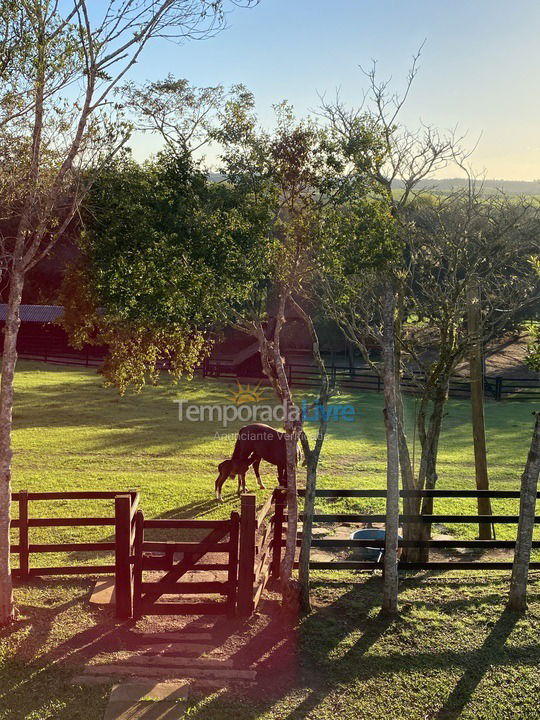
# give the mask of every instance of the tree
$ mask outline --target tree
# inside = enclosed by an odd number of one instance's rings
[[[535,511],[537,498],[538,482],[540,471],[540,414],[536,414],[535,424],[530,448],[521,482],[520,497],[520,508],[517,539],[515,549],[508,604],[509,608],[520,612],[526,610],[527,604],[527,586],[529,565],[535,521]]]
[[[342,158],[338,148],[326,132],[309,121],[297,121],[287,103],[277,106],[277,127],[273,134],[260,130],[253,112],[253,100],[245,95],[242,101],[228,104],[221,131],[215,136],[223,146],[223,173],[231,183],[249,194],[267,198],[273,218],[267,232],[274,240],[274,252],[267,280],[269,297],[274,306],[274,318],[268,319],[268,303],[257,303],[233,313],[232,324],[257,339],[264,371],[285,411],[285,433],[287,452],[287,540],[281,571],[283,602],[288,609],[295,610],[299,602],[303,611],[309,611],[309,558],[317,469],[327,427],[326,407],[330,396],[329,380],[320,351],[319,342],[311,311],[315,270],[324,260],[324,248],[332,225],[330,209],[341,201],[347,187]],[[304,430],[303,419],[290,387],[281,348],[281,335],[291,308],[303,320],[311,336],[314,360],[321,374],[321,386],[318,399],[319,429],[313,448]],[[296,457],[298,441],[303,446],[307,467],[307,482],[302,544],[300,555],[300,588],[292,578],[296,551],[298,508]]]
[[[408,95],[417,71],[420,50],[415,57],[408,75],[404,93],[400,95],[389,92],[389,81],[377,81],[375,64],[366,74],[370,86],[359,108],[349,110],[337,96],[335,102],[328,102],[323,98],[321,112],[338,136],[353,167],[365,166],[376,195],[380,196],[389,209],[399,237],[404,243],[407,208],[426,179],[433,173],[445,167],[456,154],[458,142],[452,133],[442,135],[432,126],[424,126],[418,131],[411,131],[399,124],[398,117]],[[415,484],[405,432],[400,384],[400,343],[395,341],[403,320],[403,303],[400,293],[402,284],[399,262],[386,267],[386,285],[380,283],[380,276],[367,275],[375,282],[365,283],[356,270],[349,271],[349,278],[367,290],[372,313],[362,311],[360,296],[352,292],[336,294],[336,282],[325,285],[331,292],[325,296],[334,318],[352,344],[359,348],[368,363],[380,373],[378,366],[371,358],[366,337],[379,336],[383,350],[382,376],[385,384],[385,421],[388,451],[387,540],[385,562],[393,567],[397,560],[397,545],[394,549],[398,518],[395,508],[397,476],[392,464],[394,460],[394,437],[393,418],[397,418],[397,438],[399,462],[404,489],[413,489]],[[385,583],[383,612],[394,613],[397,609],[397,573],[385,574]],[[416,514],[419,509],[417,499],[405,496],[404,505],[406,514]],[[365,144],[366,128],[378,139],[375,147]],[[410,539],[416,530],[406,526],[404,539]],[[391,362],[388,352],[391,346],[396,355]],[[389,313],[391,293],[395,312]],[[392,326],[384,327],[392,315]],[[351,302],[359,312],[351,312]],[[380,292],[379,298],[373,295],[374,290]],[[370,158],[366,162],[366,150]]]
[[[428,199],[411,207],[411,220],[407,243],[409,260],[403,284],[405,311],[408,317],[400,336],[404,369],[410,378],[414,378],[414,371],[421,371],[417,383],[421,394],[417,419],[417,429],[422,451],[416,481],[418,489],[435,488],[437,480],[437,454],[445,404],[448,398],[450,379],[458,366],[478,343],[484,344],[500,336],[513,320],[538,298],[539,287],[530,259],[536,245],[539,216],[536,202],[526,198],[519,199],[483,193],[481,185],[471,181],[464,190]],[[471,333],[466,321],[470,306],[470,287],[480,280],[482,285],[481,321],[476,332]],[[433,498],[425,498],[422,507],[423,514],[433,514]],[[423,522],[424,540],[429,538],[430,526]]]
[[[223,26],[223,5],[221,1],[191,0],[127,0],[121,4],[108,0],[98,11],[85,0],[75,0],[61,4],[47,0],[4,1],[0,10],[1,36],[8,39],[0,45],[0,146],[7,159],[2,168],[3,218],[10,232],[3,234],[0,254],[9,283],[8,311],[5,326],[0,399],[0,624],[9,622],[13,614],[9,537],[11,482],[13,385],[17,355],[16,349],[19,324],[19,310],[26,273],[47,255],[72,220],[92,182],[93,172],[114,156],[126,141],[129,131],[119,107],[112,101],[112,93],[140,57],[146,45],[154,37],[165,37],[180,40],[205,37]]]
[[[408,77],[405,91],[400,97],[391,93],[387,82],[377,82],[374,68],[367,73],[369,89],[364,106],[349,111],[339,99],[332,103],[323,102],[323,113],[351,151],[351,162],[363,157],[360,127],[368,123],[381,138],[380,151],[372,166],[371,178],[390,206],[403,250],[401,258],[392,268],[396,298],[395,333],[396,381],[406,373],[422,395],[417,425],[422,450],[418,475],[413,467],[404,425],[403,406],[399,384],[396,389],[400,467],[404,490],[414,492],[403,499],[405,515],[429,514],[433,502],[426,498],[422,506],[414,491],[435,487],[438,443],[450,376],[468,348],[464,320],[466,309],[462,272],[470,279],[473,271],[491,278],[491,299],[483,315],[484,329],[482,340],[494,336],[494,330],[509,322],[519,307],[527,306],[532,290],[527,256],[513,254],[521,243],[520,254],[529,250],[535,218],[534,202],[523,201],[513,203],[504,197],[484,195],[480,184],[470,178],[464,190],[443,197],[430,188],[429,177],[454,162],[465,171],[466,153],[459,148],[461,140],[452,133],[442,134],[429,125],[412,132],[399,124],[399,116],[417,71],[417,54]],[[373,352],[373,338],[382,341],[381,284],[376,275],[359,275],[353,266],[348,272],[347,293],[340,292],[344,278],[328,283],[324,297],[329,310],[350,341],[359,348],[368,364],[377,372],[382,372]],[[447,223],[435,228],[418,244],[425,217],[448,210]],[[429,526],[407,523],[404,529],[404,540],[425,539]],[[517,284],[510,303],[498,313],[494,297],[510,287],[515,280]],[[502,258],[507,264],[496,269],[495,257],[489,243],[505,247]],[[427,553],[405,547],[404,557],[414,562]],[[512,267],[516,270],[509,284],[504,279]],[[468,216],[471,225],[467,230],[463,216]]]
[[[103,170],[88,196],[82,218],[81,259],[65,276],[61,297],[65,310],[62,322],[73,344],[93,343],[108,345],[108,354],[101,370],[107,381],[124,393],[129,386],[138,391],[146,382],[155,382],[159,374],[158,361],[165,362],[172,377],[189,376],[211,345],[213,329],[224,324],[227,307],[244,302],[261,277],[251,268],[265,268],[267,248],[260,240],[257,223],[266,227],[267,217],[257,217],[258,208],[239,198],[231,187],[208,182],[206,173],[189,153],[182,155],[167,151],[140,166],[128,157],[119,159]]]

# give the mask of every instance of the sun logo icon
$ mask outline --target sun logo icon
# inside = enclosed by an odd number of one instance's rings
[[[230,396],[236,406],[247,403],[255,403],[264,399],[264,393],[268,388],[265,387],[261,388],[261,380],[257,385],[253,387],[249,384],[244,386],[237,380],[238,389],[235,391],[231,391]]]

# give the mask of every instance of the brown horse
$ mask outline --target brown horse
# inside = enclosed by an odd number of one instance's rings
[[[234,479],[238,474],[238,495],[245,491],[245,474],[252,464],[260,488],[265,489],[258,470],[262,459],[277,466],[279,485],[286,486],[286,452],[285,433],[264,424],[256,423],[243,427],[239,431],[232,457],[219,464],[218,469],[219,474],[215,482],[216,499],[222,501],[221,493],[224,482],[229,478]]]

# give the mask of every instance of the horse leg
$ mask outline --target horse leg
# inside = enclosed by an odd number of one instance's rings
[[[260,476],[259,469],[260,464],[261,460],[262,459],[258,458],[253,462],[253,469],[255,473],[257,479],[258,487],[261,489],[265,489],[265,486],[262,481]]]
[[[227,476],[222,477],[218,476],[215,483],[215,495],[216,499],[220,502],[223,502],[222,495],[222,488],[224,483],[227,478]]]

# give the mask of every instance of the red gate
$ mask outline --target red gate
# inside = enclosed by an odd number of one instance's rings
[[[143,615],[180,614],[227,614],[233,616],[236,612],[236,597],[238,581],[238,561],[240,517],[237,512],[232,512],[229,520],[189,520],[163,519],[145,520],[142,511],[138,511],[136,517],[134,557],[134,579],[133,612],[135,619]],[[145,539],[145,531],[150,529],[181,530],[208,530],[206,536],[199,541],[179,542],[170,541],[160,542]],[[221,579],[199,580],[200,573],[211,570]],[[216,600],[198,601],[199,595],[219,595],[225,597],[225,601]],[[160,601],[164,596],[186,596],[186,601]],[[210,554],[217,554],[217,558],[206,558]]]

